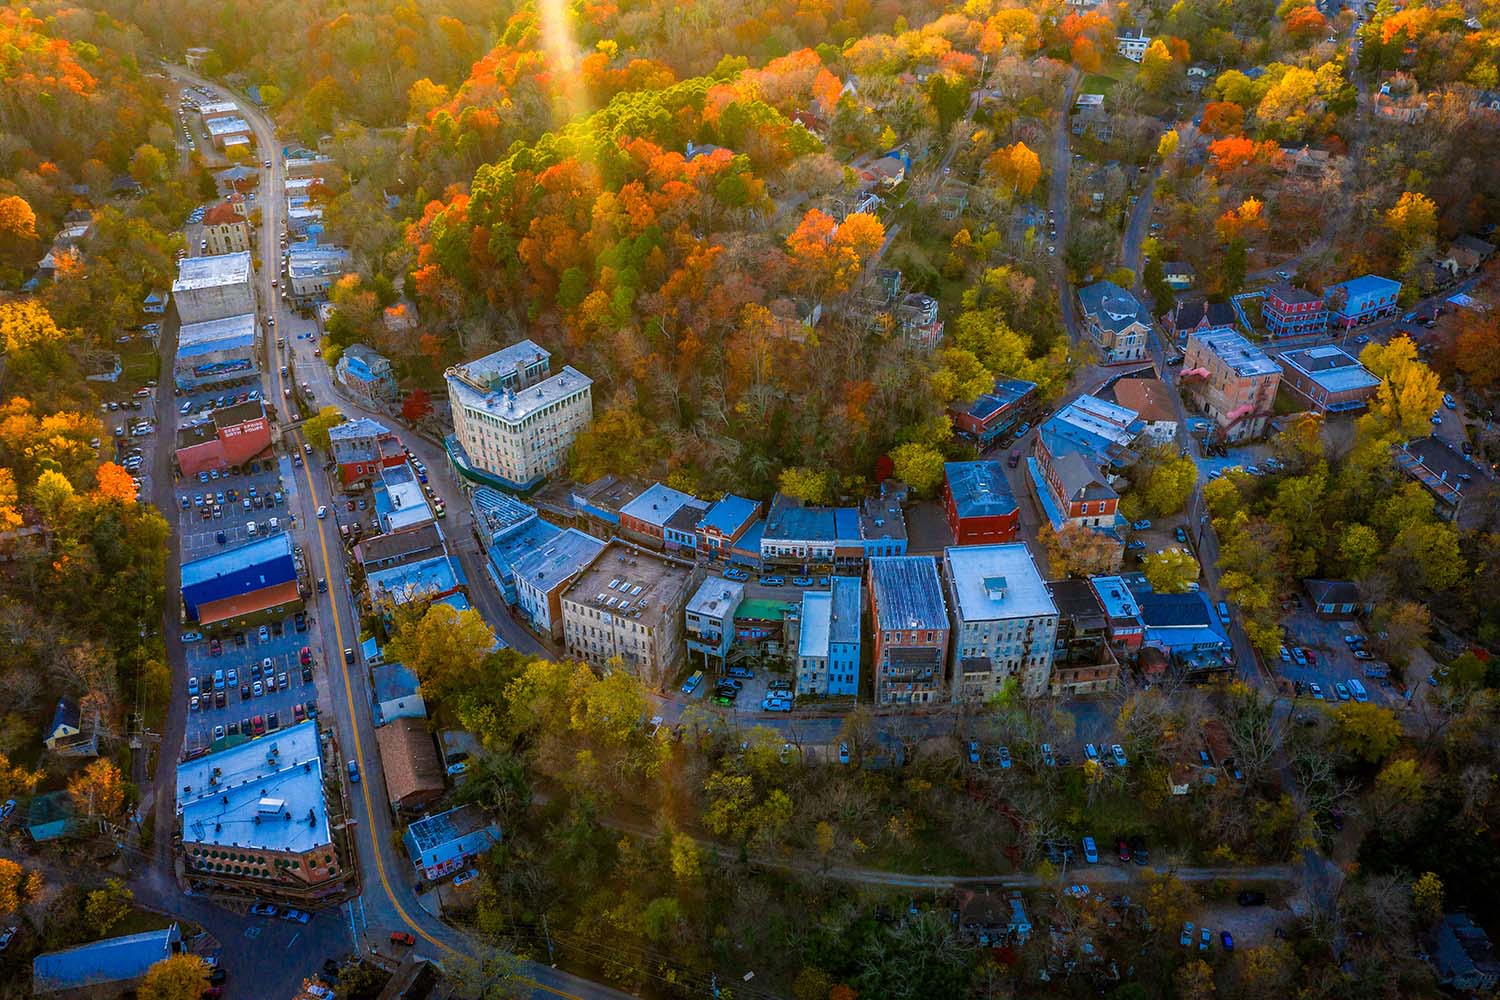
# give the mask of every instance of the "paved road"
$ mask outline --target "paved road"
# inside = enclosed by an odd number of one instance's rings
[[[331,707],[337,743],[345,759],[356,760],[364,780],[349,788],[352,820],[363,882],[359,904],[351,914],[357,951],[385,942],[391,930],[408,930],[419,938],[418,953],[438,960],[455,955],[483,953],[485,946],[424,910],[415,889],[415,874],[395,845],[394,826],[384,794],[385,785],[371,722],[368,672],[361,661],[345,668],[343,650],[358,646],[359,631],[353,599],[341,559],[343,551],[334,521],[316,519],[316,507],[329,502],[333,490],[315,454],[297,474],[301,541],[316,574],[329,580],[329,591],[309,600],[309,609],[320,635],[319,687],[328,686],[319,703]],[[319,404],[335,402],[326,365],[298,354],[298,346],[309,356],[314,342],[295,340],[293,316],[271,284],[280,255],[278,240],[283,227],[285,170],[273,124],[253,102],[177,68],[178,78],[209,87],[238,104],[271,168],[263,176],[259,201],[263,215],[259,234],[262,267],[256,281],[263,314],[275,320],[267,339],[265,398],[284,407],[282,364],[295,365],[296,377],[312,385]],[[523,972],[536,983],[536,996],[618,998],[628,994],[541,965],[523,963]],[[283,447],[299,451],[305,442],[295,425],[283,433]],[[480,568],[459,549],[471,581],[484,579]],[[277,331],[287,338],[288,350],[280,353],[274,346]],[[431,473],[444,467],[435,455],[424,459]],[[417,452],[420,438],[409,442]]]
[[[1070,202],[1068,184],[1071,161],[1069,113],[1072,105],[1077,79],[1077,73],[1070,70],[1064,90],[1060,119],[1054,135],[1049,183],[1048,206],[1057,222],[1056,254],[1053,260],[1053,268],[1059,296],[1061,318],[1070,341],[1076,345],[1081,335],[1076,309],[1074,290],[1068,278],[1065,261],[1070,219]]]

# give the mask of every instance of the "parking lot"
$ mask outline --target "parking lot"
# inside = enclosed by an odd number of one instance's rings
[[[299,651],[309,644],[310,631],[298,631],[293,616],[267,626],[264,634],[254,627],[231,632],[220,643],[220,655],[214,656],[209,638],[184,644],[188,675],[199,678],[200,708],[192,712],[190,692],[185,688],[179,695],[187,699],[190,708],[186,731],[186,749],[210,745],[219,725],[228,734],[240,733],[258,717],[265,719],[267,731],[295,723],[295,706],[316,702],[316,650],[310,650],[314,659],[311,677],[305,680]],[[217,671],[224,671],[223,688],[215,688],[214,676]],[[268,690],[267,677],[275,677],[276,690]],[[223,708],[217,705],[220,694],[224,700]],[[254,694],[258,683],[263,693]]]
[[[157,426],[151,389],[142,388],[146,396],[136,395],[127,400],[101,404],[100,420],[107,437],[97,443],[105,456],[125,468],[138,483],[138,494],[143,497],[151,495],[152,483],[151,471],[156,448]]]
[[[279,456],[251,464],[240,474],[210,475],[206,484],[197,477],[183,478],[176,486],[181,557],[186,561],[201,558],[218,549],[240,545],[252,539],[250,524],[255,523],[254,538],[298,528],[293,512],[296,484],[289,457]]]
[[[1356,623],[1325,620],[1318,617],[1309,610],[1304,599],[1302,607],[1293,606],[1282,613],[1288,659],[1278,659],[1272,666],[1289,681],[1303,684],[1302,697],[1315,697],[1310,685],[1317,684],[1322,700],[1329,702],[1339,701],[1335,686],[1352,678],[1359,679],[1368,692],[1371,703],[1397,708],[1403,701],[1400,690],[1391,679],[1371,679],[1364,674],[1365,668],[1379,660],[1359,660],[1343,637],[1364,632]],[[1299,662],[1297,655],[1300,651],[1305,662]],[[1306,655],[1309,650],[1313,654],[1309,661]]]

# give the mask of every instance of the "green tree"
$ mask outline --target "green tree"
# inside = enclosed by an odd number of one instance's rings
[[[99,937],[104,937],[118,924],[128,916],[134,906],[134,893],[119,879],[110,878],[102,888],[89,892],[85,904],[85,919],[91,930]]]
[[[150,967],[143,978],[137,992],[140,1000],[198,1000],[209,985],[207,965],[197,954],[183,953],[166,957]]]
[[[302,430],[305,437],[316,449],[327,450],[331,447],[329,432],[335,427],[345,422],[346,418],[336,406],[325,406],[315,415],[305,420],[302,425]]]
[[[1199,568],[1196,559],[1189,553],[1174,547],[1159,553],[1152,553],[1143,560],[1143,571],[1153,591],[1168,594],[1186,593],[1198,576]]]
[[[1345,702],[1332,712],[1334,724],[1333,737],[1336,746],[1358,759],[1370,764],[1377,764],[1384,760],[1398,745],[1402,733],[1400,721],[1391,710],[1371,703]]]
[[[1157,253],[1152,253],[1146,261],[1143,270],[1143,283],[1152,300],[1152,311],[1154,315],[1161,317],[1172,311],[1175,301],[1175,290],[1166,282],[1164,266]]]
[[[1173,977],[1176,997],[1180,1000],[1211,1000],[1216,994],[1213,970],[1207,963],[1200,959],[1189,961],[1178,969]]]
[[[154,185],[165,179],[167,172],[167,161],[163,152],[151,144],[143,144],[137,148],[130,162],[130,176],[144,186]]]
[[[1146,466],[1145,478],[1137,492],[1146,512],[1155,517],[1165,517],[1179,513],[1183,510],[1197,483],[1198,469],[1190,457],[1180,457],[1169,449],[1157,452]]]
[[[891,452],[895,477],[905,482],[918,496],[931,496],[944,479],[944,455],[939,451],[921,443],[907,443],[899,446]]]

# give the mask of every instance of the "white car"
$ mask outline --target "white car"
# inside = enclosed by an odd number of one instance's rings
[[[327,512],[327,505],[320,505],[317,510],[317,519],[325,519]]]

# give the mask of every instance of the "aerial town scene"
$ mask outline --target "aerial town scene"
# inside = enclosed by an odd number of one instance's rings
[[[0,13],[0,1000],[783,1000],[1392,1000],[1500,997],[1500,118],[1498,0],[423,0],[34,0]]]

